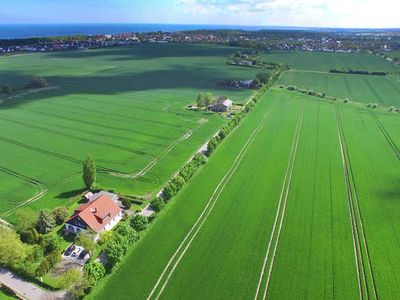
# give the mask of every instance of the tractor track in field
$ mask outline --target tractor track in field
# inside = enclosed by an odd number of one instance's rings
[[[271,109],[264,114],[264,115],[258,126],[254,129],[248,138],[233,162],[231,166],[220,181],[199,216],[174,253],[170,258],[167,264],[160,275],[149,295],[146,300],[149,300],[153,298],[158,299],[160,297],[177,267],[204,224],[210,214],[213,210],[219,198],[225,187],[235,173],[249,149],[255,138],[264,126],[270,115]]]
[[[288,165],[287,166],[276,213],[273,227],[267,249],[265,254],[256,292],[254,299],[256,300],[260,298],[261,294],[260,294],[267,266],[268,261],[270,258],[270,262],[264,290],[262,295],[262,299],[266,299],[268,292],[270,279],[272,272],[276,255],[284,220],[291,182],[300,136],[303,121],[305,101],[303,100],[296,125],[289,157]],[[275,243],[271,259],[270,257],[270,253],[274,238],[275,236]],[[280,216],[278,231],[277,227],[279,216]]]
[[[346,76],[342,76],[342,78],[345,84],[347,92],[349,93],[350,97],[350,98],[354,98],[354,96],[352,92],[351,88]]]
[[[13,123],[27,127],[34,128],[39,130],[53,133],[59,135],[71,138],[89,143],[97,145],[100,145],[127,152],[136,154],[141,155],[152,155],[140,150],[137,150],[122,146],[106,142],[99,141],[82,137],[75,135],[63,132],[48,128],[39,126],[38,125],[28,124],[24,122],[11,119],[5,117],[1,117],[0,119],[9,122]]]
[[[360,299],[369,299],[372,297],[377,300],[378,297],[371,259],[370,258],[368,245],[362,216],[359,201],[358,194],[355,182],[353,170],[351,163],[340,114],[338,107],[336,105],[335,115],[337,124],[338,134],[342,160],[342,164],[347,193],[349,212],[350,221],[352,229],[353,246],[356,265]],[[372,295],[370,295],[370,289],[372,289]],[[369,272],[369,280],[368,276],[367,272]]]
[[[33,202],[37,200],[47,193],[48,189],[39,181],[30,177],[26,176],[22,174],[12,170],[4,167],[0,167],[0,172],[4,173],[19,179],[25,182],[34,187],[37,191],[35,195],[26,200],[14,207],[10,210],[2,214],[2,216],[8,216],[17,209],[28,204]]]
[[[383,100],[375,89],[367,79],[363,77],[363,80],[368,87],[374,95],[379,102],[384,105],[384,101]]]
[[[393,151],[399,161],[400,161],[400,151],[399,147],[398,147],[390,134],[384,126],[380,119],[379,118],[374,112],[370,112],[371,115],[381,132],[385,138],[390,147]]]

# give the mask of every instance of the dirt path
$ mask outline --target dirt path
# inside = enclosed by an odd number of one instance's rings
[[[268,293],[269,283],[280,238],[281,232],[283,226],[287,203],[290,190],[291,182],[300,136],[303,121],[305,101],[303,100],[297,123],[290,152],[289,162],[287,166],[283,183],[276,213],[273,227],[267,249],[264,259],[262,268],[260,273],[259,280],[254,300],[259,298],[266,299]],[[268,259],[270,262],[264,290],[261,297],[262,284],[265,279],[265,274],[267,267]],[[271,248],[275,238],[275,242],[272,257],[270,257]],[[278,231],[277,227],[279,216],[280,216]]]
[[[225,187],[235,173],[245,155],[250,147],[256,136],[264,126],[270,114],[269,110],[264,116],[260,123],[253,131],[246,141],[246,142],[236,157],[233,163],[213,192],[205,207],[194,224],[185,237],[168,262],[149,295],[148,300],[153,298],[157,299],[160,297],[177,267],[192,243],[208,218],[208,217],[213,210],[219,198]],[[164,283],[162,284],[163,279]]]

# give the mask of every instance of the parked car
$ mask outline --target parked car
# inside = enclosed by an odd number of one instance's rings
[[[74,258],[78,257],[81,253],[83,249],[82,247],[76,246],[75,250],[71,253],[71,257],[75,257]]]
[[[67,256],[71,255],[72,252],[76,249],[76,245],[74,244],[72,244],[65,250],[64,255]]]

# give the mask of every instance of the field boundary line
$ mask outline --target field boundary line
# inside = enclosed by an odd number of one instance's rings
[[[212,211],[226,185],[237,169],[248,150],[250,148],[249,145],[253,142],[256,135],[263,127],[270,115],[271,109],[265,113],[259,125],[255,128],[238,154],[230,167],[214,190],[206,205],[194,224],[186,235],[181,243],[175,252],[171,257],[157,281],[152,290],[147,298],[148,300],[152,298],[168,270],[171,265],[174,264],[167,277],[165,282],[161,288],[160,292],[157,294],[156,299],[159,298],[166,286],[174,271],[183,257],[205,222]],[[176,262],[174,263],[175,257],[179,256]],[[186,241],[188,241],[187,245],[185,246]],[[183,251],[180,250],[184,247]]]
[[[281,216],[278,232],[275,241],[273,256],[271,257],[270,266],[268,273],[267,281],[265,287],[263,294],[263,299],[265,299],[267,295],[269,284],[270,279],[279,241],[280,235],[283,225],[284,218],[286,210],[286,206],[289,193],[290,185],[297,151],[304,114],[304,109],[305,103],[303,99],[296,125],[291,148],[289,158],[281,191],[273,227],[271,233],[270,239],[268,245],[260,275],[255,297],[254,299],[258,299],[268,262],[272,245],[275,235],[275,233],[279,216]],[[282,201],[283,199],[283,208],[281,212]]]
[[[356,186],[352,167],[344,133],[339,110],[337,106],[336,107],[335,115],[337,121],[339,140],[341,148],[342,162],[348,197],[350,213],[353,215],[353,223],[355,236],[358,244],[358,254],[360,257],[363,276],[365,284],[366,293],[366,297],[370,298],[369,286],[365,269],[368,268],[373,291],[374,299],[378,299],[374,274],[373,275],[372,263],[370,258],[368,245],[360,207],[358,198],[358,194]],[[363,299],[362,288],[360,285],[360,299]],[[366,258],[367,268],[365,265],[364,254]],[[358,229],[357,222],[361,228]],[[361,238],[359,233],[359,232],[361,232]],[[361,277],[359,282],[361,284]],[[360,241],[362,238],[362,244]],[[363,245],[365,249],[362,249]],[[356,262],[357,264],[358,258]]]

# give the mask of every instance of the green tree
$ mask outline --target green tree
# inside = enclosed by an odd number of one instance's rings
[[[72,268],[68,270],[61,275],[59,280],[59,284],[62,289],[66,289],[72,286],[78,284],[81,279],[81,274],[79,270],[75,268]]]
[[[128,249],[129,245],[128,239],[120,235],[115,235],[113,239],[107,243],[107,245],[105,249],[105,252],[107,256],[107,260],[111,268],[121,261],[123,256],[125,255]]]
[[[69,291],[70,294],[73,299],[81,299],[90,291],[93,284],[91,279],[88,274],[84,272],[76,283],[73,284]]]
[[[85,185],[87,189],[91,189],[96,180],[96,167],[94,161],[91,156],[88,156],[84,162],[83,165],[83,178]]]
[[[144,216],[137,214],[132,217],[130,224],[133,229],[137,231],[142,231],[147,228],[148,223],[148,219]]]
[[[84,266],[84,271],[88,276],[91,280],[91,281],[93,288],[98,282],[100,280],[105,276],[106,271],[102,263],[98,262],[90,262]]]
[[[155,197],[151,202],[150,204],[151,206],[154,210],[154,211],[159,212],[165,207],[165,201],[160,197]]]
[[[41,210],[39,216],[37,224],[38,229],[40,233],[45,234],[49,231],[54,228],[56,223],[55,222],[53,214],[49,212],[46,210]]]
[[[63,206],[61,206],[53,209],[52,213],[54,218],[57,225],[59,225],[63,224],[66,219],[68,218],[69,214],[67,207]]]
[[[91,252],[94,250],[95,246],[95,244],[93,240],[86,234],[81,232],[81,233],[78,234],[75,239],[75,244],[76,244],[84,248],[86,251]]]
[[[133,244],[135,242],[139,239],[139,237],[137,233],[132,227],[127,224],[122,224],[118,227],[117,231],[117,235],[118,234],[125,237],[127,240],[129,244]]]
[[[27,231],[35,227],[38,221],[38,215],[33,210],[26,208],[18,210],[17,210],[15,214],[16,218],[16,226],[17,230],[21,232],[23,231]]]
[[[44,235],[42,245],[43,245],[44,253],[47,254],[60,250],[60,238],[55,234],[54,233],[50,234]]]
[[[214,99],[214,97],[212,93],[206,93],[204,96],[204,104],[206,107],[212,104],[212,103]]]
[[[259,72],[256,76],[256,77],[260,82],[264,84],[268,82],[269,78],[269,77],[268,73],[264,72],[260,73]]]
[[[15,266],[20,262],[26,259],[27,253],[27,246],[22,243],[17,233],[13,230],[4,226],[0,226],[0,265],[6,266],[11,268]]]
[[[12,88],[11,85],[7,84],[6,84],[2,86],[1,89],[2,93],[7,94],[11,93],[12,92]]]
[[[202,107],[206,106],[205,105],[204,93],[199,93],[196,99],[196,101],[197,107],[201,108]]]

